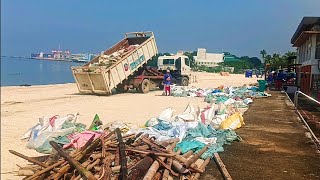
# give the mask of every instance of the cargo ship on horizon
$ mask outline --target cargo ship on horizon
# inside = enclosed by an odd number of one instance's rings
[[[71,54],[69,50],[61,51],[63,50],[52,50],[52,53],[42,53],[44,52],[36,53],[31,53],[31,59],[47,60],[58,61],[83,62],[88,62],[93,59],[96,55],[89,53],[85,53]]]

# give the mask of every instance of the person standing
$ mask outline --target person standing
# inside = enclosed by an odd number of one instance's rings
[[[172,77],[170,73],[170,72],[169,68],[164,76],[164,82],[163,80],[165,93],[166,96],[170,96],[171,94],[171,90],[170,86],[172,81]]]
[[[279,90],[280,90],[280,89],[282,85],[283,75],[284,77],[283,72],[284,71],[280,70],[276,77],[276,89]]]

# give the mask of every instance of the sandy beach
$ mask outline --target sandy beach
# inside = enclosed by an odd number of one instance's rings
[[[37,123],[40,117],[57,115],[64,116],[68,114],[73,114],[77,112],[80,114],[78,121],[89,126],[95,114],[98,114],[104,123],[115,121],[122,121],[132,123],[138,125],[142,125],[149,119],[158,115],[163,110],[169,107],[174,108],[178,114],[190,103],[196,106],[205,107],[206,105],[203,98],[173,97],[169,97],[161,96],[162,91],[153,91],[147,94],[143,94],[132,92],[107,96],[83,95],[78,94],[78,90],[76,84],[60,84],[56,85],[47,85],[24,87],[10,86],[12,87],[1,87],[1,179],[22,179],[9,172],[18,170],[17,164],[24,165],[28,162],[9,153],[8,150],[13,149],[23,154],[30,156],[40,155],[36,151],[26,148],[26,142],[21,140],[22,135],[31,127]],[[242,75],[231,74],[230,76],[220,76],[220,74],[196,72],[198,82],[190,85],[191,86],[206,88],[212,87],[213,88],[221,85],[230,86],[240,86],[246,84],[257,82],[257,78],[246,78]]]

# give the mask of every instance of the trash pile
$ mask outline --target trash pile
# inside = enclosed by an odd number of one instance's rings
[[[103,125],[98,115],[95,116],[92,123],[88,129],[82,124],[76,122],[78,113],[64,117],[57,116],[40,118],[39,123],[33,127],[24,135],[22,139],[28,139],[27,147],[49,155],[37,157],[29,157],[12,150],[11,153],[29,161],[32,165],[20,167],[18,174],[26,179],[80,179],[84,177],[88,179],[171,179],[176,176],[182,179],[197,179],[204,171],[207,164],[213,158],[223,174],[227,172],[218,154],[224,151],[223,146],[232,142],[241,140],[234,130],[244,125],[243,113],[248,109],[248,105],[253,102],[253,98],[270,96],[269,94],[258,92],[256,87],[245,86],[235,88],[221,86],[215,89],[205,89],[177,87],[174,92],[187,91],[188,96],[204,97],[205,101],[208,102],[208,106],[203,108],[193,106],[189,103],[183,113],[175,114],[174,108],[167,108],[156,117],[151,118],[141,127],[129,123],[119,122],[113,122]]]
[[[204,97],[211,93],[212,91],[212,89],[205,89],[193,87],[179,86],[172,86],[171,89],[171,96],[178,97]]]
[[[229,104],[234,103],[238,103],[243,102],[242,105],[246,104],[247,105],[254,101],[251,99],[258,98],[267,97],[271,96],[271,95],[265,92],[259,92],[257,87],[253,86],[244,86],[240,87],[226,87],[222,89],[216,89],[214,90],[205,97],[205,102],[211,103],[213,101],[217,102],[221,102]]]
[[[64,117],[61,117],[57,115],[50,117],[45,117],[39,118],[39,123],[31,128],[22,136],[22,140],[28,139],[27,148],[34,149],[38,152],[48,154],[52,153],[52,148],[49,142],[54,141],[60,144],[65,145],[65,147],[70,147],[72,146],[77,147],[85,142],[91,134],[95,134],[97,138],[99,133],[99,132],[86,131],[86,125],[76,122],[79,114],[75,113],[76,114],[70,114]],[[98,130],[102,123],[97,115],[96,115],[91,126],[90,126],[88,130]]]
[[[161,141],[155,141],[155,138],[143,133],[122,135],[121,130],[117,128],[113,131],[105,130],[98,138],[94,133],[82,146],[78,146],[75,150],[70,151],[64,148],[55,141],[48,142],[56,152],[52,155],[33,157],[28,157],[10,149],[11,153],[20,157],[32,163],[32,165],[21,167],[18,172],[18,176],[25,176],[25,179],[79,179],[83,178],[90,179],[151,179],[156,178],[173,179],[172,177],[179,177],[185,179],[197,179],[204,171],[206,166],[212,157],[215,150],[209,142],[201,143],[188,139],[200,135],[192,131],[188,132],[186,140],[179,143],[179,138],[174,138]],[[200,134],[209,138],[214,135],[212,132],[204,131]],[[215,159],[218,155],[214,154]]]
[[[57,179],[79,179],[83,177],[90,179],[99,179],[103,178],[112,179],[120,179],[126,177],[130,179],[140,179],[144,178],[149,179],[162,177],[168,179],[174,176],[182,178],[198,178],[204,171],[206,166],[212,158],[218,158],[217,152],[223,152],[223,145],[231,143],[233,141],[240,141],[241,139],[234,130],[242,125],[232,127],[225,124],[221,121],[216,123],[214,127],[209,121],[210,115],[200,115],[206,112],[198,108],[197,112],[193,106],[189,105],[182,114],[174,115],[175,111],[171,108],[167,108],[157,117],[149,119],[144,126],[140,127],[129,124],[117,122],[113,122],[103,125],[97,114],[88,130],[81,124],[81,128],[76,129],[80,123],[76,123],[77,114],[64,117],[53,116],[57,118],[41,118],[42,122],[31,128],[24,136],[24,139],[29,138],[28,144],[32,142],[41,145],[36,147],[27,146],[43,153],[50,153],[51,155],[36,157],[28,157],[10,149],[11,153],[29,161],[33,164],[19,168],[18,175],[27,177],[25,179],[48,179],[52,178]],[[218,114],[223,109],[218,106],[213,106],[210,111],[216,109]],[[240,114],[241,119],[237,119],[243,123],[243,119]],[[73,130],[67,130],[70,126]]]
[[[193,87],[177,86],[173,85],[171,88],[171,96],[178,97],[204,97],[212,99],[215,96],[222,96],[229,97],[240,98],[244,99],[244,97],[255,98],[262,97],[266,97],[271,96],[267,93],[258,91],[258,87],[254,86],[229,87],[219,86],[220,87],[214,89],[210,88],[201,88]],[[209,101],[205,100],[209,103],[211,102],[209,99]]]
[[[130,45],[126,47],[127,46],[125,46],[121,48],[115,52],[109,55],[107,55],[103,53],[99,56],[99,61],[91,64],[88,66],[104,66],[109,67],[116,62],[125,56],[130,52],[136,49],[139,45],[137,44],[135,45]]]

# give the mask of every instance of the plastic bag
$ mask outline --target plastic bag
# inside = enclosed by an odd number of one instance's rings
[[[61,136],[65,136],[74,132],[75,128],[76,127],[73,127],[69,128],[60,130],[52,131],[47,131],[42,133],[38,136],[35,138],[30,138],[29,142],[27,144],[27,148],[34,149],[35,149],[39,152],[38,148],[42,146],[47,142],[47,143],[52,140],[55,140],[55,138]],[[41,148],[45,150],[41,153],[49,153],[51,149],[51,146],[45,149],[43,147]]]
[[[235,113],[223,121],[220,126],[219,129],[231,129],[233,130],[239,128],[243,125],[244,125],[244,121],[242,116],[239,112]]]
[[[191,150],[194,152],[198,150],[203,148],[205,145],[205,144],[198,141],[182,141],[182,142],[177,144],[174,150],[176,151],[181,150],[182,155],[183,154],[186,153]]]
[[[210,124],[212,128],[217,129],[219,129],[220,126],[223,121],[227,118],[227,114],[222,114],[220,115],[216,115],[212,120]]]
[[[247,105],[253,102],[253,100],[251,98],[247,98],[242,101]]]
[[[168,108],[166,109],[159,115],[158,119],[166,121],[171,121],[171,117],[173,116],[174,110],[172,108]]]
[[[76,122],[77,117],[78,113],[74,114],[76,115],[70,114],[64,117],[54,116],[55,117],[52,123],[52,121],[51,121],[53,118],[54,117],[50,118],[50,124],[54,126],[53,127],[52,129],[54,130],[58,130],[62,129],[62,125],[67,121],[70,122]]]

